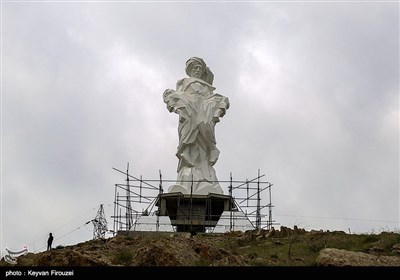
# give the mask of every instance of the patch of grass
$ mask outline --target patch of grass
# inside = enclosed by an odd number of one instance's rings
[[[301,236],[297,241],[292,243],[290,248],[290,244],[287,245],[285,249],[286,251],[285,259],[287,259],[288,265],[295,265],[297,266],[302,265],[313,266],[318,255],[321,249],[326,248],[328,240],[322,239],[317,240],[310,244],[304,239]],[[289,247],[290,249],[290,256],[289,253]]]
[[[123,248],[114,255],[113,260],[112,259],[113,264],[122,265],[129,265],[131,262],[133,258],[133,254],[132,251],[127,248]]]
[[[372,235],[368,235],[364,236],[363,243],[372,243],[378,241],[380,238],[376,235],[370,234]]]
[[[202,259],[198,260],[195,264],[195,266],[209,266],[211,263],[207,261],[203,260],[205,259]]]
[[[276,252],[270,255],[271,260],[272,259],[278,259],[279,258],[277,252]]]
[[[328,243],[328,239],[326,235],[319,235],[314,237],[313,237],[308,240],[307,244],[310,251],[310,252],[315,253],[319,252],[322,249],[326,248]]]
[[[240,246],[239,245],[240,241],[239,243],[238,239],[232,238],[225,238],[227,239],[223,239],[220,243],[219,241],[218,247],[219,247],[226,250],[233,252],[233,251],[237,251]]]
[[[359,245],[360,241],[359,238],[354,238],[357,236],[352,235],[348,235],[333,233],[326,233],[321,237],[321,241],[319,241],[325,245],[319,249],[330,248],[334,248],[347,250],[356,251],[360,251]]]

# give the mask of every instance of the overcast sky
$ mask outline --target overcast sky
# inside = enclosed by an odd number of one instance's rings
[[[175,179],[178,160],[175,155],[178,142],[178,116],[168,112],[161,95],[166,88],[174,88],[177,80],[185,77],[185,61],[192,56],[202,57],[213,72],[215,91],[229,98],[231,106],[216,128],[217,146],[221,153],[215,167],[218,179],[228,181],[230,171],[236,181],[255,178],[258,168],[272,184],[273,219],[280,225],[310,229],[339,230],[363,233],[400,230],[399,211],[399,3],[322,3],[309,2],[297,3],[161,3],[112,3],[2,2],[2,54],[1,253],[5,247],[18,251],[26,243],[31,251],[44,249],[49,231],[55,236],[54,246],[78,243],[92,238],[93,225],[81,226],[94,217],[100,204],[104,202],[106,215],[111,229],[115,183],[124,183],[124,177],[111,168],[125,169],[128,161],[133,175],[156,180],[160,169],[165,179]],[[227,184],[222,184],[224,192],[228,193]],[[263,194],[265,205],[269,196]]]

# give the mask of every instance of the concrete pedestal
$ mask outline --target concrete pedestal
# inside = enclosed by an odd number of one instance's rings
[[[217,225],[221,215],[224,211],[231,211],[234,205],[233,199],[231,196],[218,194],[209,193],[208,195],[197,195],[183,194],[179,192],[174,193],[168,193],[162,194],[157,197],[156,204],[158,207],[160,216],[167,216],[170,218],[172,226],[176,227],[176,232],[205,232],[207,228],[214,227]]]

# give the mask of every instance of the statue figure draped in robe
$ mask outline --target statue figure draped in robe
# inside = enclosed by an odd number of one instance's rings
[[[179,80],[176,85],[176,90],[168,89],[164,91],[163,96],[164,101],[167,105],[168,111],[179,114],[179,124],[178,128],[179,138],[179,143],[176,155],[179,160],[177,171],[177,182],[169,188],[169,192],[180,192],[184,194],[197,194],[206,195],[210,193],[223,194],[223,190],[219,184],[213,167],[219,156],[219,151],[216,146],[215,133],[215,125],[225,113],[229,106],[229,102],[228,98],[214,92],[213,81],[214,75],[201,58],[193,57],[186,62],[186,74],[190,77]]]

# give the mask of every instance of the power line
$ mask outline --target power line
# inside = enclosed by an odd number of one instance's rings
[[[86,225],[90,223],[92,221],[90,221],[86,222],[86,223],[71,231],[58,238],[53,241],[55,241],[59,240],[75,231]],[[47,246],[48,245],[44,245],[37,250],[34,252],[38,251]]]
[[[84,226],[87,230],[86,225],[93,221],[92,219],[84,224],[73,230],[54,240],[55,241],[59,240],[77,230]],[[96,208],[94,208],[86,212],[82,215],[68,222],[60,227],[55,231],[53,232],[56,232],[61,228],[70,223],[86,215],[90,212],[94,210],[96,210]],[[29,245],[36,242],[37,241],[47,236],[45,235],[33,242],[29,243]],[[45,247],[47,246],[45,245],[43,245],[43,246],[36,250],[34,251],[36,252],[40,250]],[[109,204],[107,204],[107,206],[112,206]],[[103,209],[103,213],[104,215],[104,211]]]
[[[74,221],[79,219],[86,215],[92,211],[96,210],[96,208],[92,208],[83,214],[69,221],[61,226],[52,232],[56,232],[58,231],[65,226],[73,222]],[[47,237],[47,234],[46,234],[35,240],[29,243],[28,246],[29,246],[36,243],[38,241],[42,239]],[[37,250],[35,250],[35,252],[39,250],[41,250],[39,249]],[[43,248],[42,246],[41,248]]]
[[[374,222],[381,222],[396,223],[400,223],[400,221],[396,221],[380,220],[359,219],[357,218],[342,218],[330,217],[312,216],[293,215],[275,215],[278,216],[283,216],[296,217],[311,218],[324,219],[341,220],[348,220],[357,221]]]

